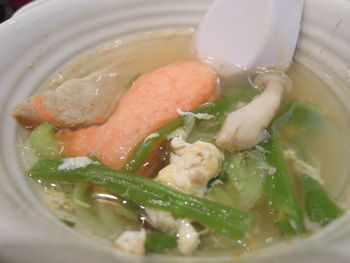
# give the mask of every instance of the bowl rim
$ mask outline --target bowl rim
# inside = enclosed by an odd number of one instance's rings
[[[325,238],[327,239],[334,232],[339,229],[345,228],[350,218],[350,210],[347,210],[342,217],[339,218],[321,230],[308,237],[304,239],[297,238],[298,242],[292,245],[288,244],[289,241],[281,242],[281,244],[286,243],[283,251],[278,251],[279,249],[273,252],[270,251],[269,256],[284,254],[291,252],[304,247],[309,244],[315,244],[319,240]],[[8,30],[17,29],[13,26],[18,23],[25,23],[25,21],[34,15],[38,15],[42,12],[45,12],[51,8],[54,8],[62,4],[62,1],[65,1],[63,5],[69,5],[69,0],[60,0],[60,4],[58,0],[42,0],[43,4],[42,6],[38,1],[37,6],[33,6],[33,8],[28,9],[24,9],[12,18],[0,25],[0,32],[5,29]],[[220,256],[211,258],[211,259],[220,258]],[[198,260],[205,260],[206,258],[201,259],[199,256]],[[336,0],[334,1],[342,2],[344,2],[340,0]],[[225,260],[228,257],[223,256]],[[89,2],[94,1],[92,0],[88,0]],[[83,3],[85,1],[79,0]],[[251,257],[256,258],[250,255],[249,258]],[[182,259],[182,257],[178,257]]]

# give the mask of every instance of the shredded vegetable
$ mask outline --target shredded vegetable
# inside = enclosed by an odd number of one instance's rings
[[[34,149],[35,153],[40,157],[51,158],[56,158],[60,157],[60,147],[53,137],[54,133],[54,127],[52,124],[44,123],[35,128],[33,132],[31,133],[30,137],[30,141],[31,145]]]

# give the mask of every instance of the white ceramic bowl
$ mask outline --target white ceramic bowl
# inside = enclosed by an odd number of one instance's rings
[[[178,262],[228,262],[233,260],[227,257],[207,258],[189,258],[157,257],[135,258],[115,251],[111,248],[98,243],[66,227],[41,205],[28,186],[18,166],[16,151],[16,137],[18,125],[10,116],[11,108],[18,102],[31,94],[55,72],[73,59],[85,52],[103,44],[131,34],[163,28],[184,27],[196,27],[211,0],[134,0],[130,1],[116,0],[52,0],[21,12],[11,19],[0,25],[0,114],[1,118],[0,139],[0,262],[110,262]],[[350,79],[350,2],[346,0],[306,0],[301,32],[295,59],[309,68],[329,85],[340,98],[349,113],[350,111],[349,95]],[[312,237],[292,245],[280,244],[243,261],[266,262],[349,262],[350,256],[349,215],[348,211],[344,216]]]

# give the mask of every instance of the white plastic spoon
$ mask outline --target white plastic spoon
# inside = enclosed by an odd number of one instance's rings
[[[225,71],[224,63],[220,62],[227,62],[246,69],[253,69],[264,67],[277,69],[285,71],[291,62],[297,42],[302,14],[304,0],[215,0],[206,13],[199,26],[196,38],[196,45],[197,51],[204,60],[209,57],[217,59],[213,69],[220,71]]]

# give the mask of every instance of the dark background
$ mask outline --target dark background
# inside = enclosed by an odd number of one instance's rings
[[[23,5],[32,0],[0,0],[0,23],[9,18],[13,13],[14,12]]]

